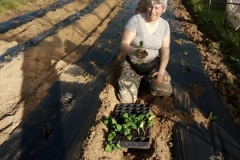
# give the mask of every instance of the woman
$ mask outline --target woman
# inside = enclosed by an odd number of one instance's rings
[[[171,78],[166,71],[166,68],[169,60],[170,48],[170,30],[168,22],[161,18],[162,13],[166,11],[167,5],[167,0],[147,0],[147,12],[145,13],[137,14],[130,18],[125,27],[120,45],[120,48],[122,52],[126,53],[126,57],[122,65],[122,70],[120,78],[118,80],[119,87],[119,91],[118,96],[121,103],[134,103],[137,99],[138,90],[140,85],[141,79],[144,78],[148,84],[148,88],[152,95],[157,96],[170,96],[172,92],[172,88],[170,82]],[[158,56],[160,50],[160,58]],[[142,47],[140,46],[142,42],[143,43]],[[140,72],[144,70],[144,73]]]

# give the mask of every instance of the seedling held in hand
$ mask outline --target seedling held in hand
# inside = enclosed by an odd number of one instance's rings
[[[140,41],[138,46],[136,47],[140,49],[143,47],[143,41]]]
[[[211,111],[208,118],[208,119],[212,121],[216,120],[217,118],[217,116],[213,115]]]
[[[140,41],[138,46],[137,47],[138,49],[136,55],[137,58],[142,59],[146,58],[148,55],[147,51],[142,49],[143,45],[143,41]]]

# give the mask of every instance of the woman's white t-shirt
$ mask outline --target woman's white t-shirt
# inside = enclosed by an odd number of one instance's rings
[[[167,21],[160,17],[159,18],[159,22],[158,27],[154,33],[152,34],[151,35],[147,29],[146,24],[144,18],[146,15],[146,13],[140,13],[142,14],[137,14],[130,18],[125,27],[125,29],[126,29],[135,33],[136,33],[136,35],[130,45],[133,47],[137,48],[138,45],[139,47],[139,42],[143,40],[143,44],[142,49],[144,49],[148,52],[148,56],[144,59],[139,59],[135,56],[129,56],[136,61],[140,61],[138,62],[145,61],[151,61],[155,59],[158,55],[159,53],[159,49],[160,49],[162,45],[162,41],[164,37],[170,36],[170,30],[169,25]]]

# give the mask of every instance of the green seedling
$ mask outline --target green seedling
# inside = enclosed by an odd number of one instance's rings
[[[129,140],[133,139],[132,138],[131,132],[131,128],[128,128],[129,126],[125,124],[123,126],[123,130],[122,131],[125,137]]]
[[[208,119],[212,121],[216,120],[217,118],[217,116],[213,115],[211,111],[208,118]]]
[[[122,28],[120,27],[122,26],[120,22],[118,25],[118,28]]]
[[[111,141],[116,137],[116,132],[121,132],[122,128],[122,126],[121,125],[117,123],[115,119],[109,116],[105,116],[104,119],[103,123],[108,126],[108,127],[114,129],[111,131],[112,132],[108,134],[107,139],[108,143],[106,147],[105,146],[105,151],[108,152],[113,151],[111,150],[116,150],[121,149],[120,144],[119,145],[120,141],[117,141],[119,142],[115,144]]]
[[[177,40],[174,40],[176,43],[181,44],[185,42],[185,40],[181,38]]]
[[[11,55],[6,55],[8,56],[4,56],[4,59],[10,59],[11,57]]]
[[[136,115],[135,114],[129,115],[128,113],[124,113],[123,117],[124,115],[124,120],[126,124],[126,125],[129,129],[133,129],[137,130],[138,134],[139,133],[139,129]]]
[[[153,118],[155,118],[155,116],[150,114],[150,113],[149,111],[146,115],[147,119],[147,128],[145,129],[147,129],[151,126],[153,125]]]
[[[1,30],[3,27],[3,25],[0,25]]]
[[[118,124],[116,120],[113,118],[109,116],[105,116],[103,120],[103,123],[108,127],[111,132],[108,134],[107,138],[108,144],[105,149],[106,152],[111,152],[109,151],[121,149],[121,148],[118,141],[117,145],[112,142],[113,140],[116,136],[118,134],[124,135],[128,140],[131,140],[132,139],[131,130],[136,130],[139,135],[141,129],[144,135],[147,133],[145,133],[148,128],[148,127],[152,126],[153,122],[152,119],[156,116],[152,116],[149,112],[145,115],[141,115],[137,116],[134,114],[123,113],[123,122],[122,124]]]
[[[29,41],[27,41],[26,44],[28,46],[32,46],[32,43]]]
[[[186,41],[185,40],[181,38],[179,40],[182,42]]]
[[[140,130],[141,128],[144,133],[145,136],[145,128],[144,130],[145,121],[140,121],[138,127],[138,133],[140,133]]]
[[[184,55],[187,55],[188,53],[185,49],[183,52]]]
[[[111,50],[107,48],[105,48],[104,51],[107,52],[111,52]]]
[[[142,48],[143,46],[143,41],[140,41],[138,46],[136,47],[138,48]]]
[[[137,130],[138,134],[140,134],[140,128],[144,133],[145,136],[145,132],[148,127],[152,125],[152,118],[154,118],[154,116],[151,116],[150,113],[147,113],[146,116],[142,115],[136,116],[135,114],[129,115],[127,114],[129,113],[124,113],[124,120],[127,126],[131,129],[133,129]],[[147,122],[147,126],[145,130],[145,125]],[[147,119],[147,121],[144,120],[145,116]]]
[[[117,144],[111,143],[109,143],[105,148],[106,153],[107,152],[111,152],[113,150],[117,150],[121,149],[120,142],[120,140]]]
[[[178,32],[175,31],[171,31],[172,34],[176,34]]]
[[[116,136],[116,132],[114,131],[113,131],[109,134],[108,135],[107,140],[109,141],[114,140],[112,139]]]
[[[90,76],[90,74],[86,72],[83,72],[82,75],[85,79],[88,79]]]
[[[108,42],[111,44],[115,41],[117,40],[115,39],[110,39]]]

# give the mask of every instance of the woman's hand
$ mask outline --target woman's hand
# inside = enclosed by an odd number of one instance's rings
[[[161,83],[163,80],[164,72],[155,72],[153,75],[153,77],[157,77],[156,78],[154,81],[154,83]]]
[[[147,54],[146,50],[141,49],[137,49],[135,55],[137,58],[142,59],[146,58],[148,56],[148,52]]]

